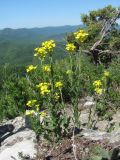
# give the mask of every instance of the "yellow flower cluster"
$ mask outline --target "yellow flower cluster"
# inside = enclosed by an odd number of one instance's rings
[[[46,72],[50,72],[51,70],[50,65],[44,65],[43,67],[43,71]]]
[[[31,72],[35,70],[36,70],[37,66],[29,65],[26,70],[27,72]]]
[[[43,111],[41,111],[40,114],[41,117],[45,117],[46,115],[47,114]]]
[[[48,41],[42,42],[42,46],[37,48],[36,47],[34,51],[35,51],[34,57],[35,56],[36,57],[45,58],[47,54],[53,52],[53,48],[54,49],[56,45],[55,46],[55,41],[54,40],[50,40]]]
[[[108,71],[104,71],[104,75],[103,73],[104,77],[109,77],[109,75],[110,75]]]
[[[101,88],[95,88],[95,91],[96,93],[101,95],[103,91],[103,89]]]
[[[58,94],[57,91],[54,95],[55,102],[56,100],[57,102],[60,98],[59,92]]]
[[[55,87],[60,89],[60,87],[61,89],[63,85],[61,81],[59,81],[55,83]]]
[[[103,89],[101,88],[102,84],[101,80],[97,80],[93,82],[93,86],[95,87],[95,92],[98,94],[102,94]]]
[[[84,31],[84,30],[80,30],[74,33],[75,37],[75,39],[81,42],[84,42],[86,39],[88,35],[89,34]]]
[[[39,104],[37,104],[37,100],[30,100],[25,104],[29,107],[35,107],[38,112],[39,110]]]
[[[55,46],[55,41],[54,40],[50,40],[48,41],[42,42],[42,47],[44,47],[45,48],[47,52],[53,52],[53,48],[54,49],[56,45]]]
[[[34,110],[26,110],[26,111],[25,115],[32,116],[36,113],[35,112]]]
[[[50,93],[50,89],[49,88],[50,84],[46,82],[42,83],[41,83],[36,86],[40,89],[41,96],[42,95],[44,95]]]
[[[96,87],[101,87],[102,85],[102,84],[101,80],[97,80],[93,82],[93,86]]]
[[[35,52],[34,56],[36,57],[45,58],[47,53],[45,48],[43,47],[39,47],[41,48],[35,48]]]
[[[25,115],[32,116],[36,114],[37,113],[33,110],[26,110],[26,111]],[[43,111],[42,111],[38,114],[40,114],[40,116],[44,118],[46,115],[47,114]]]
[[[69,43],[66,45],[66,49],[69,53],[73,53],[76,49],[75,45],[73,43]]]
[[[31,107],[35,105],[37,101],[38,100],[30,100],[25,104],[30,107]]]
[[[93,85],[95,89],[94,89],[97,94],[102,94],[103,92],[103,86],[105,82],[106,84],[106,78],[108,78],[110,74],[109,73],[108,71],[104,71],[103,76],[101,79],[102,80],[97,80],[93,82]]]

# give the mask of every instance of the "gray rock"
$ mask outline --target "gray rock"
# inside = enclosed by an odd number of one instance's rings
[[[85,113],[82,112],[80,115],[80,121],[81,125],[84,125],[88,123],[89,119],[89,112]]]
[[[114,125],[113,130],[116,131],[120,128],[120,110],[116,111],[116,113],[111,117],[113,118],[111,122],[109,123],[112,124]]]
[[[80,113],[80,118],[79,118],[81,125],[86,126],[86,128],[89,128],[91,126],[92,127],[94,122],[98,121],[97,120],[97,116],[95,112],[95,109],[93,108],[88,108],[90,109],[82,110]]]
[[[96,104],[93,98],[93,97],[88,96],[84,98],[81,98],[79,101],[79,102],[78,106],[79,110],[84,110],[92,108],[94,108]]]
[[[111,121],[120,123],[120,110],[116,111],[116,112],[113,116],[113,120]]]
[[[8,135],[6,134],[2,136],[3,140],[1,141],[0,154],[0,160],[11,160],[15,159],[17,160],[21,160],[20,156],[19,158],[19,153],[22,153],[23,156],[27,156],[26,155],[31,158],[32,158],[36,157],[37,153],[37,145],[36,134],[31,130],[25,127],[25,118],[19,117],[18,117],[14,119],[3,123],[3,127],[8,124],[13,125],[14,127],[12,134]]]
[[[80,135],[91,140],[106,140],[111,144],[115,146],[115,145],[119,146],[120,144],[120,129],[116,131],[114,131],[110,133],[98,131],[93,130],[89,129],[84,129],[81,133]]]
[[[14,128],[13,133],[14,133],[19,130],[26,127],[25,122],[25,118],[23,117],[15,117],[17,118],[7,121],[5,121],[1,124],[2,126],[7,125],[9,124],[14,126]]]
[[[115,144],[113,143],[118,143],[120,146],[120,128],[116,131],[111,132],[111,134],[110,143]]]
[[[2,145],[0,149],[0,160],[10,160],[14,159],[10,157],[12,157],[16,158],[18,160],[20,159],[18,155],[20,154],[18,153],[22,153],[24,157],[25,156],[28,155],[33,158],[34,157],[35,157],[37,153],[36,144],[36,136],[34,132],[28,129],[24,129],[26,130],[19,132],[15,134],[14,134],[6,139],[4,141],[1,145]]]
[[[106,139],[109,140],[111,136],[111,134],[109,133],[104,132],[96,131],[90,129],[86,129],[82,131],[81,135],[85,137],[86,138],[90,139],[91,140],[102,140]]]
[[[94,98],[90,96],[85,97],[85,100],[91,102],[95,101],[94,100]]]
[[[109,121],[105,120],[101,121],[98,121],[95,126],[95,127],[101,131],[106,131],[109,127]]]
[[[95,102],[89,101],[88,101],[84,103],[84,106],[85,108],[89,107],[90,108],[94,106],[95,104]]]

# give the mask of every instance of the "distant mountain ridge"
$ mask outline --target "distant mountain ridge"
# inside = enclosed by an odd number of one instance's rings
[[[28,40],[32,42],[36,42],[49,38],[56,36],[55,37],[62,35],[66,35],[64,34],[67,33],[75,31],[77,28],[82,27],[82,25],[72,26],[67,25],[69,26],[51,27],[37,28],[33,28],[29,29],[25,28],[17,29],[6,28],[2,30],[0,30],[0,42],[2,38],[2,40],[14,40],[18,39],[19,41],[24,39],[24,40]]]
[[[83,25],[71,26],[67,25],[69,26],[48,27],[40,28],[36,28],[26,29],[28,28],[15,29],[7,28],[0,30],[0,64],[10,63],[11,64],[27,64],[31,62],[33,57],[33,52],[34,48],[38,45],[43,41],[50,39],[54,39],[56,41],[61,45],[64,41],[67,33],[73,32],[77,29],[81,27],[83,27]],[[59,54],[55,56],[63,56],[64,53],[60,51],[57,50],[57,54]]]

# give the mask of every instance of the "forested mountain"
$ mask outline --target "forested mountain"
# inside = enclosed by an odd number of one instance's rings
[[[59,27],[52,27],[36,28],[28,29],[24,28],[20,29],[14,29],[6,28],[2,30],[0,30],[0,64],[4,64],[6,63],[24,65],[25,63],[25,65],[31,62],[32,61],[33,53],[34,48],[42,41],[49,39],[53,39],[57,41],[59,47],[60,46],[61,46],[65,40],[66,35],[71,32],[76,30],[76,29],[80,27],[81,26],[63,26]],[[64,55],[63,51],[59,49],[57,48],[57,52],[55,56],[61,58],[59,57]],[[59,53],[58,51],[59,50]],[[60,55],[57,55],[58,54]]]

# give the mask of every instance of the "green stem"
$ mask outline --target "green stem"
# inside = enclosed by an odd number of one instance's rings
[[[71,55],[69,56],[70,60],[70,69],[72,73],[72,69],[73,63]],[[73,85],[73,81],[72,76],[73,78],[72,74],[70,74],[71,84],[71,89]]]
[[[60,90],[60,94],[62,102],[62,107],[64,107],[64,104],[63,97],[61,89]]]
[[[51,80],[51,89],[53,95],[54,89],[54,76],[53,63],[53,59],[51,54],[50,58],[50,62],[51,72],[50,82]]]

